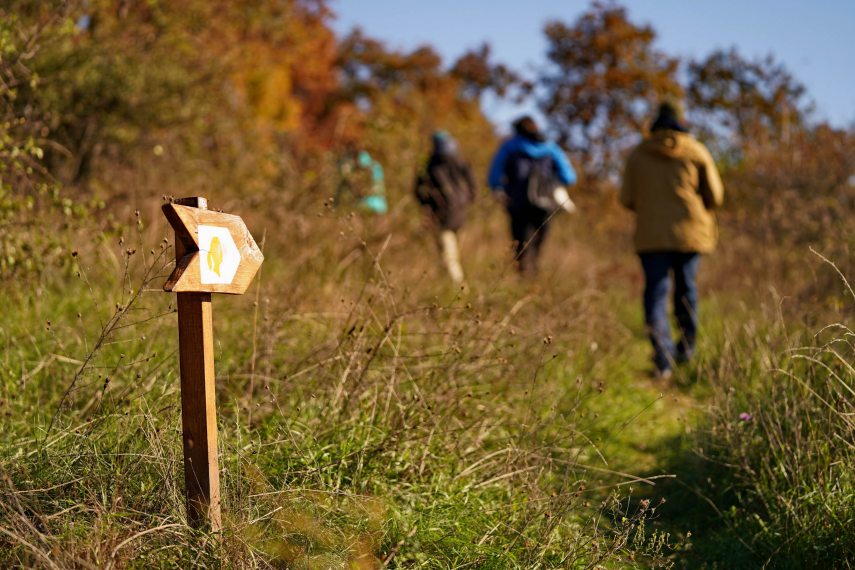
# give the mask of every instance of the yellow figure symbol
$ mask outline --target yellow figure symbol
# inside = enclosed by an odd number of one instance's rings
[[[207,264],[210,269],[220,277],[220,266],[223,260],[223,249],[219,237],[214,236],[211,241],[210,248],[207,255]]]

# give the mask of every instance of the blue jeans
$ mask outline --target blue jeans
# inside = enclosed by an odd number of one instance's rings
[[[660,371],[670,369],[675,360],[688,360],[694,352],[698,325],[698,293],[696,279],[701,254],[672,251],[639,253],[645,278],[644,303],[645,319],[648,334],[654,349],[654,363]],[[672,339],[668,314],[668,294],[671,287],[671,273],[673,273],[673,296],[674,312],[681,336],[676,346]]]

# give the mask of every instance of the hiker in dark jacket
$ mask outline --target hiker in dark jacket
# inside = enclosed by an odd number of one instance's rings
[[[522,274],[531,276],[537,273],[540,251],[547,232],[548,223],[554,212],[535,205],[530,200],[531,177],[537,172],[545,172],[554,177],[555,185],[573,185],[576,181],[576,174],[563,151],[554,143],[546,141],[532,117],[524,116],[513,123],[514,135],[503,143],[494,157],[488,176],[488,182],[496,199],[506,206],[510,219],[512,237],[515,243],[516,251],[515,259]]]
[[[667,102],[661,105],[648,137],[633,150],[626,162],[621,195],[621,203],[636,214],[635,248],[640,258],[645,280],[643,305],[648,332],[653,348],[657,375],[662,378],[670,377],[673,363],[688,360],[694,352],[698,325],[698,293],[696,278],[701,255],[715,250],[718,235],[714,210],[723,204],[724,189],[716,166],[707,148],[690,134],[681,120],[679,108]],[[676,346],[671,336],[668,314],[668,296],[672,278],[673,273],[673,302],[680,338]]]
[[[449,134],[439,130],[432,137],[433,150],[424,168],[417,177],[415,185],[415,194],[417,199],[426,209],[430,218],[439,231],[438,241],[444,264],[452,280],[456,283],[462,282],[464,277],[460,259],[458,239],[457,233],[465,222],[467,205],[475,198],[475,184],[471,169],[467,163],[460,157],[456,143]]]

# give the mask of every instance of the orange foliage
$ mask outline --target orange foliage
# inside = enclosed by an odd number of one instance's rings
[[[545,28],[548,45],[547,56],[552,65],[540,79],[545,94],[541,107],[564,146],[579,157],[587,175],[598,178],[618,172],[625,152],[637,141],[638,135],[650,118],[658,100],[664,97],[680,96],[682,90],[676,78],[678,60],[656,49],[654,45],[656,34],[651,26],[633,24],[625,8],[612,3],[594,2],[591,8],[571,25],[558,21],[549,22]]]
[[[211,47],[216,55],[228,63],[231,79],[237,96],[264,128],[295,135],[308,144],[318,144],[329,138],[327,102],[337,87],[335,64],[336,39],[328,24],[332,14],[324,0],[291,0],[273,3],[260,0],[238,3],[220,0],[208,4],[209,18],[204,29],[205,43]]]

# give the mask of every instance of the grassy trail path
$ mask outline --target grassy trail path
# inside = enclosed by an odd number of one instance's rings
[[[602,452],[612,470],[650,479],[653,484],[632,483],[628,494],[635,503],[647,498],[658,508],[649,528],[671,534],[671,543],[679,546],[673,557],[677,568],[699,568],[718,567],[711,560],[729,560],[739,538],[728,530],[715,506],[705,496],[710,465],[697,454],[695,437],[711,397],[710,389],[702,374],[723,332],[724,322],[718,315],[718,299],[711,295],[706,306],[708,318],[704,322],[706,335],[700,342],[698,360],[676,369],[672,378],[666,381],[653,378],[649,361],[649,347],[640,325],[640,314],[618,317],[635,333],[620,348],[621,357],[602,369],[601,376],[607,387],[596,405],[605,422],[603,432],[598,434]]]

